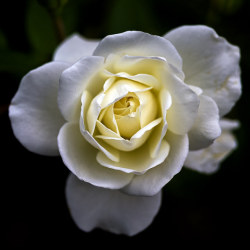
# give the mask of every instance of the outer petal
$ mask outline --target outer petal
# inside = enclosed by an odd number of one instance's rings
[[[170,151],[168,156],[164,162],[160,165],[147,171],[147,172],[142,175],[133,176],[135,177],[132,180],[127,186],[123,188],[123,192],[124,191],[130,194],[137,195],[143,195],[147,196],[154,195],[160,191],[162,187],[170,181],[174,175],[178,173],[181,169],[188,153],[188,139],[187,135],[176,135],[168,131],[167,134],[166,139],[170,146]]]
[[[91,87],[93,92],[98,86],[99,81],[103,82],[102,81],[102,77],[99,78],[99,71],[104,63],[104,58],[100,57],[84,57],[76,63],[63,72],[60,79],[60,83],[58,97],[58,104],[61,111],[65,119],[69,121],[78,121],[79,119],[81,103],[81,96],[83,91],[88,85],[92,83],[92,80],[96,80],[95,85]],[[97,76],[98,80],[95,79]]]
[[[65,121],[61,115],[57,105],[57,98],[60,73],[67,68],[69,64],[58,62],[50,62],[30,72],[23,77],[19,88],[11,103],[9,110],[9,115],[14,133],[18,140],[29,150],[36,153],[44,155],[58,155],[57,136],[60,128]]]
[[[161,37],[157,36],[151,35],[147,33],[136,31],[128,31],[123,33],[112,35],[105,37],[99,44],[95,50],[93,54],[94,55],[102,56],[106,57],[111,53],[115,54],[135,56],[156,56],[165,57],[169,63],[175,66],[176,68],[181,69],[182,65],[182,60],[178,53],[172,44]]]
[[[93,186],[79,180],[75,176],[71,174],[67,180],[66,189],[66,198],[72,217],[79,228],[84,231],[89,232],[95,228],[99,228],[118,234],[123,234],[132,236],[147,228],[152,222],[160,207],[161,201],[161,192],[160,192],[154,196],[149,197],[137,196],[130,196],[119,191],[99,188]]]
[[[235,120],[227,119],[228,118],[224,118],[220,120],[220,125],[223,131],[231,131],[240,127],[240,125],[239,121]]]
[[[224,119],[220,122],[222,129],[222,133],[220,137],[216,139],[212,145],[204,149],[194,151],[190,151],[187,158],[185,162],[186,167],[200,172],[210,174],[208,173],[213,173],[219,169],[220,164],[237,146],[236,140],[231,132],[231,130],[237,127],[238,123],[234,121]]]
[[[54,54],[53,59],[55,61],[63,61],[72,64],[79,60],[81,57],[86,56],[91,56],[93,52],[97,46],[99,42],[98,40],[93,40],[84,38],[77,34],[73,34],[64,41],[63,42],[56,50]]]
[[[219,113],[218,108],[215,102],[210,97],[202,95],[200,95],[200,104],[197,117],[196,116],[195,122],[192,128],[189,132],[188,134],[189,138],[189,149],[191,150],[195,150],[207,147],[212,144],[215,139],[220,136],[221,132],[221,130],[219,122]]]
[[[66,123],[61,129],[58,136],[58,144],[60,153],[63,160],[66,166],[80,179],[92,184],[96,186],[113,189],[117,189],[121,188],[130,182],[132,175],[123,173],[121,171],[117,171],[106,168],[97,163],[96,157],[98,150],[89,144],[80,133],[80,129],[78,124],[70,123]]]
[[[165,37],[172,42],[180,54],[183,60],[183,70],[186,77],[185,82],[189,84],[201,87],[205,94],[213,98],[216,102],[219,108],[220,116],[222,116],[228,113],[238,99],[241,93],[240,73],[239,64],[240,53],[239,52],[239,48],[228,43],[225,39],[218,36],[214,30],[208,27],[199,25],[200,26],[184,26],[173,30],[165,35]]]

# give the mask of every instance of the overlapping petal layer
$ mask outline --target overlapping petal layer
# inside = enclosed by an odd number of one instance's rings
[[[122,171],[115,171],[111,169],[101,166],[96,160],[96,156],[98,152],[95,148],[90,145],[83,137],[80,131],[79,124],[77,123],[66,123],[61,129],[58,136],[58,143],[60,154],[66,166],[80,179],[84,181],[100,187],[114,189],[119,189],[123,187],[129,183],[133,176],[132,174],[123,173]]]
[[[199,97],[200,99],[200,103],[198,113],[196,118],[194,124],[188,134],[189,138],[189,149],[191,150],[195,150],[207,147],[212,144],[214,140],[220,136],[221,132],[221,130],[219,122],[219,111],[217,106],[213,99],[209,97],[204,95],[200,95]]]
[[[128,31],[123,33],[112,35],[106,37],[99,43],[97,47],[93,53],[93,55],[102,56],[106,57],[111,54],[117,54],[121,56],[125,55],[138,56],[152,56],[156,57],[158,56],[166,58],[170,64],[174,65],[176,68],[181,69],[182,65],[182,60],[175,48],[169,41],[164,40],[164,38],[158,36],[154,36],[143,32],[137,31]]]
[[[97,157],[97,161],[102,165],[111,169],[118,170],[120,170],[127,173],[142,174],[143,174],[150,169],[161,164],[167,157],[169,153],[170,147],[170,146],[166,140],[163,140],[160,146],[158,153],[154,158],[150,157],[149,145],[145,144],[139,148],[129,152],[123,152],[125,151],[120,152],[120,157],[119,161],[115,162],[111,160],[107,157],[101,152],[98,153]]]
[[[84,138],[85,139],[93,146],[97,149],[101,150],[107,157],[113,161],[119,161],[119,151],[105,143],[101,140],[98,140],[98,138],[95,139],[91,133],[87,130],[87,116],[84,114],[86,114],[91,101],[91,96],[88,91],[84,91],[82,96],[81,98],[81,102],[82,104],[79,125],[80,131]]]
[[[176,135],[168,131],[166,136],[166,140],[170,146],[170,150],[168,155],[165,161],[160,165],[149,170],[142,175],[135,175],[132,180],[127,186],[123,188],[123,191],[135,195],[154,195],[160,191],[162,187],[170,181],[174,175],[178,173],[181,169],[186,158],[188,153],[188,139],[187,135],[181,136],[183,135]]]
[[[206,26],[198,25],[194,26],[183,26],[173,30],[166,34],[165,38],[172,42],[183,60],[183,70],[185,74],[185,81],[186,83],[200,87],[203,91],[203,93],[211,97],[216,103],[218,105],[220,116],[223,116],[231,110],[241,93],[241,87],[239,63],[240,55],[239,48],[230,44],[223,38],[218,36],[214,30]]]
[[[63,72],[60,78],[60,83],[58,97],[58,105],[64,117],[67,121],[78,121],[80,113],[81,107],[81,96],[84,90],[92,83],[90,94],[94,92],[95,96],[96,95],[103,83],[103,79],[100,74],[100,69],[102,68],[104,60],[102,57],[84,57]]]
[[[162,118],[158,118],[147,125],[134,134],[129,140],[123,138],[123,137],[119,136],[111,130],[106,127],[101,123],[98,120],[97,125],[98,128],[101,133],[101,135],[96,135],[95,137],[103,140],[108,144],[119,150],[124,151],[131,151],[143,145],[148,138],[153,128],[160,124],[162,120]]]
[[[222,119],[220,122],[222,133],[214,142],[213,144],[208,147],[204,149],[191,151],[189,152],[186,160],[184,165],[188,168],[204,173],[210,174],[217,171],[222,160],[224,160],[237,146],[237,142],[231,131],[239,126],[239,122],[225,119]]]

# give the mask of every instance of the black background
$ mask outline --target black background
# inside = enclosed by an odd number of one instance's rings
[[[225,160],[216,174],[204,175],[184,169],[164,188],[162,206],[153,223],[146,230],[134,237],[118,236],[96,229],[90,233],[84,233],[76,227],[69,215],[64,196],[65,182],[69,172],[59,157],[46,157],[33,154],[21,146],[12,133],[8,116],[8,106],[18,87],[21,77],[30,70],[50,60],[53,51],[57,43],[56,36],[53,32],[51,21],[44,8],[31,1],[1,1],[0,30],[0,89],[1,177],[1,237],[6,249],[25,247],[34,249],[51,246],[76,248],[93,247],[100,243],[107,247],[133,246],[137,242],[143,247],[152,242],[152,247],[177,248],[177,246],[206,248],[213,246],[249,245],[249,205],[249,159],[248,155],[249,131],[249,93],[250,39],[249,24],[250,4],[248,0],[189,1],[173,0],[150,0],[146,1],[118,0],[111,1],[85,0],[69,1],[62,13],[67,35],[76,32],[91,38],[101,38],[108,34],[131,30],[140,30],[154,34],[162,35],[171,29],[186,24],[205,24],[214,28],[219,35],[226,37],[228,41],[240,47],[242,55],[241,64],[242,72],[243,96],[228,116],[240,120],[242,127],[235,132],[239,145],[238,149]]]

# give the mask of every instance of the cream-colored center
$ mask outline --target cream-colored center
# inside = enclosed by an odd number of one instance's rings
[[[138,97],[133,93],[129,93],[124,97],[115,103],[113,107],[113,111],[114,115],[121,138],[122,137],[126,139],[130,139],[141,127],[140,122],[139,111],[140,103]]]
[[[118,134],[125,139],[129,139],[137,132],[155,119],[157,114],[157,106],[155,97],[151,90],[144,85],[140,83],[125,79],[123,79],[116,82],[109,90],[106,94],[107,100],[111,94],[113,98],[109,98],[111,100],[117,96],[112,93],[120,93],[126,84],[126,89],[130,91],[124,96],[115,102],[111,104],[102,110],[99,116],[98,120],[104,124],[108,128]]]
[[[114,104],[114,114],[115,114],[117,119],[119,119],[120,116],[129,115],[133,114],[136,110],[140,104],[138,97],[134,96],[136,95],[132,93],[129,93],[127,96],[121,99]]]

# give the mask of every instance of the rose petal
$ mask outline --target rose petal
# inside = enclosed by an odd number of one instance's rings
[[[159,94],[160,107],[162,120],[161,124],[155,128],[150,138],[148,143],[150,148],[150,154],[153,159],[156,155],[157,155],[160,148],[161,143],[167,131],[168,126],[166,118],[167,110],[171,107],[172,103],[172,99],[170,94],[164,87],[161,92]]]
[[[160,191],[164,185],[166,185],[172,178],[175,175],[180,171],[183,165],[188,153],[188,139],[187,135],[176,135],[168,131],[166,136],[166,140],[170,146],[169,154],[164,162],[160,165],[156,167],[149,170],[142,175],[135,175],[131,182],[126,186],[122,190],[128,194],[149,196],[154,195]]]
[[[200,88],[196,86],[190,85],[189,83],[189,86],[193,92],[194,91],[199,97],[203,92],[204,91]]]
[[[133,80],[123,79],[121,78],[113,83],[111,87],[105,91],[105,96],[103,100],[101,105],[102,109],[116,102],[127,95],[130,92],[134,92],[134,93],[146,91],[150,90],[152,88],[138,82],[132,81]]]
[[[64,163],[69,169],[73,173],[80,179],[99,187],[114,189],[118,189],[124,186],[129,183],[133,175],[124,173],[120,171],[116,171],[106,168],[102,166],[96,161],[96,157],[98,150],[90,145],[84,138],[81,134],[78,124],[70,123],[66,123],[61,129],[58,136],[58,144],[60,153]]]
[[[185,162],[185,167],[195,170],[199,172],[208,174],[216,172],[219,168],[220,163],[237,147],[237,142],[230,130],[237,127],[237,121],[223,120],[221,121],[222,127],[222,135],[216,139],[213,144],[208,147],[204,149],[194,151],[190,151]],[[223,129],[223,126],[225,126],[225,129]]]
[[[188,134],[189,138],[189,149],[191,150],[195,150],[207,147],[211,144],[212,144],[215,139],[220,136],[221,132],[220,124],[219,123],[219,111],[217,106],[213,99],[207,96],[201,95],[199,96],[200,100],[200,103],[197,117],[196,118],[194,124],[192,128],[189,132]]]
[[[218,36],[214,30],[205,26],[199,25],[197,26],[184,26],[173,30],[165,35],[165,38],[172,42],[180,54],[183,60],[183,70],[186,77],[185,82],[189,84],[201,87],[205,95],[207,95],[214,99],[219,108],[220,116],[222,116],[229,112],[241,94],[241,87],[239,63],[240,54],[239,52],[239,48],[230,44],[223,38]]]
[[[103,140],[108,144],[120,150],[125,151],[131,151],[141,146],[146,141],[150,134],[152,129],[158,125],[161,122],[162,118],[158,118],[143,128],[141,129],[128,140],[125,139],[119,136],[111,130],[106,127],[101,123],[97,121],[97,126],[101,134],[102,135],[96,135],[95,137]]]
[[[153,88],[154,89],[159,90],[160,88],[160,84],[158,80],[153,76],[148,74],[139,74],[131,75],[127,73],[123,72],[121,72],[114,74],[108,71],[106,71],[107,76],[123,78],[135,81],[146,85]],[[105,88],[104,87],[104,92],[105,91],[111,86],[113,82],[113,78],[109,78],[112,82],[112,83],[110,82],[109,86]]]
[[[18,140],[29,150],[36,153],[44,155],[58,155],[57,136],[60,128],[64,123],[65,121],[61,115],[57,105],[57,99],[59,80],[60,75],[69,65],[65,63],[57,62],[51,62],[31,71],[23,77],[19,88],[10,105],[9,112],[11,123],[14,133]]]
[[[225,131],[229,131],[239,128],[240,124],[239,121],[235,120],[233,120],[224,118],[220,120],[220,125],[222,130]]]
[[[191,128],[197,115],[199,104],[199,99],[196,93],[187,85],[172,73],[169,67],[162,75],[162,80],[170,94],[171,95],[172,103],[171,107],[168,109],[167,116],[168,129],[177,134],[183,135],[187,133]]]
[[[92,136],[93,134],[96,126],[96,122],[101,111],[101,104],[103,100],[105,95],[102,93],[100,93],[100,94],[94,97],[90,104],[86,115],[87,117],[86,119],[88,127],[88,130]]]
[[[98,134],[94,136],[97,138],[103,138],[101,139],[107,138],[111,138],[119,140],[124,140],[120,135],[107,127],[102,123],[98,120],[97,119],[96,127],[97,127],[100,134],[100,135]]]
[[[138,31],[128,31],[123,33],[112,35],[107,36],[101,41],[95,50],[93,54],[94,55],[107,57],[110,54],[114,54],[136,56],[156,56],[165,57],[169,63],[175,66],[176,68],[181,69],[182,67],[182,60],[178,53],[174,47],[170,42],[163,38],[158,36],[150,35],[150,34]]]
[[[78,62],[74,64],[66,70],[65,70],[61,76],[60,81],[58,96],[58,105],[64,117],[67,121],[79,121],[79,117],[81,104],[81,96],[84,90],[89,88],[87,86],[91,85],[90,93],[94,96],[99,92],[102,87],[104,80],[100,75],[100,70],[103,66],[104,58],[100,57],[84,57],[86,58],[81,58]]]
[[[78,180],[72,173],[68,178],[66,186],[66,198],[71,215],[77,226],[82,230],[88,232],[96,228],[100,228],[116,234],[123,234],[131,236],[137,234],[148,227],[152,222],[159,210],[161,202],[161,192],[160,192],[154,196],[149,197],[137,196],[130,196],[117,190],[110,190],[96,187]]]
[[[117,124],[119,131],[120,135],[124,138],[129,139],[137,132],[141,129],[140,118],[140,113],[138,108],[136,111],[136,112],[133,113],[133,115],[124,115],[126,116],[115,115]]]
[[[101,113],[97,122],[99,121],[99,123],[101,122],[106,125],[107,125],[107,127],[113,131],[120,137],[120,135],[119,131],[115,117],[114,111],[113,110],[114,104],[113,104],[106,108],[107,109],[102,110],[102,113]]]
[[[86,126],[87,122],[86,115],[85,115],[87,111],[91,101],[91,95],[88,91],[84,91],[82,96],[81,99],[82,104],[81,111],[81,115],[79,123],[80,123],[80,131],[81,133],[88,142],[94,147],[100,150],[110,159],[114,161],[119,161],[119,151],[113,148],[101,141],[97,141],[89,131],[87,131]]]
[[[115,62],[112,68],[112,69],[115,73],[119,74],[119,72],[126,72],[127,74],[134,75],[144,74],[151,75],[155,77],[157,77],[162,70],[164,70],[165,65],[168,61],[167,59],[163,57],[149,56],[145,57],[141,56],[133,56],[125,55]],[[177,76],[182,80],[184,80],[184,73],[183,73],[181,68],[179,69],[175,68],[173,65],[169,64],[169,65],[176,76]]]
[[[79,60],[81,57],[86,56],[91,56],[93,52],[97,46],[99,42],[99,40],[87,39],[82,37],[78,34],[73,34],[65,40],[63,42],[56,50],[54,54],[53,59],[55,61],[63,61],[72,64]]]
[[[112,161],[108,158],[101,152],[98,153],[97,157],[97,161],[102,165],[108,168],[116,170],[120,170],[126,173],[144,174],[144,173],[150,169],[155,167],[162,163],[166,158],[168,156],[169,150],[169,145],[167,141],[163,140],[160,147],[158,154],[155,158],[151,158],[149,152],[149,145],[146,143],[141,147],[129,152],[120,152],[120,157],[119,161],[116,162]]]
[[[139,92],[135,94],[138,96],[140,103],[140,123],[142,128],[148,124],[156,118],[158,111],[158,107],[156,98],[154,94],[150,91],[145,91],[147,92]]]

